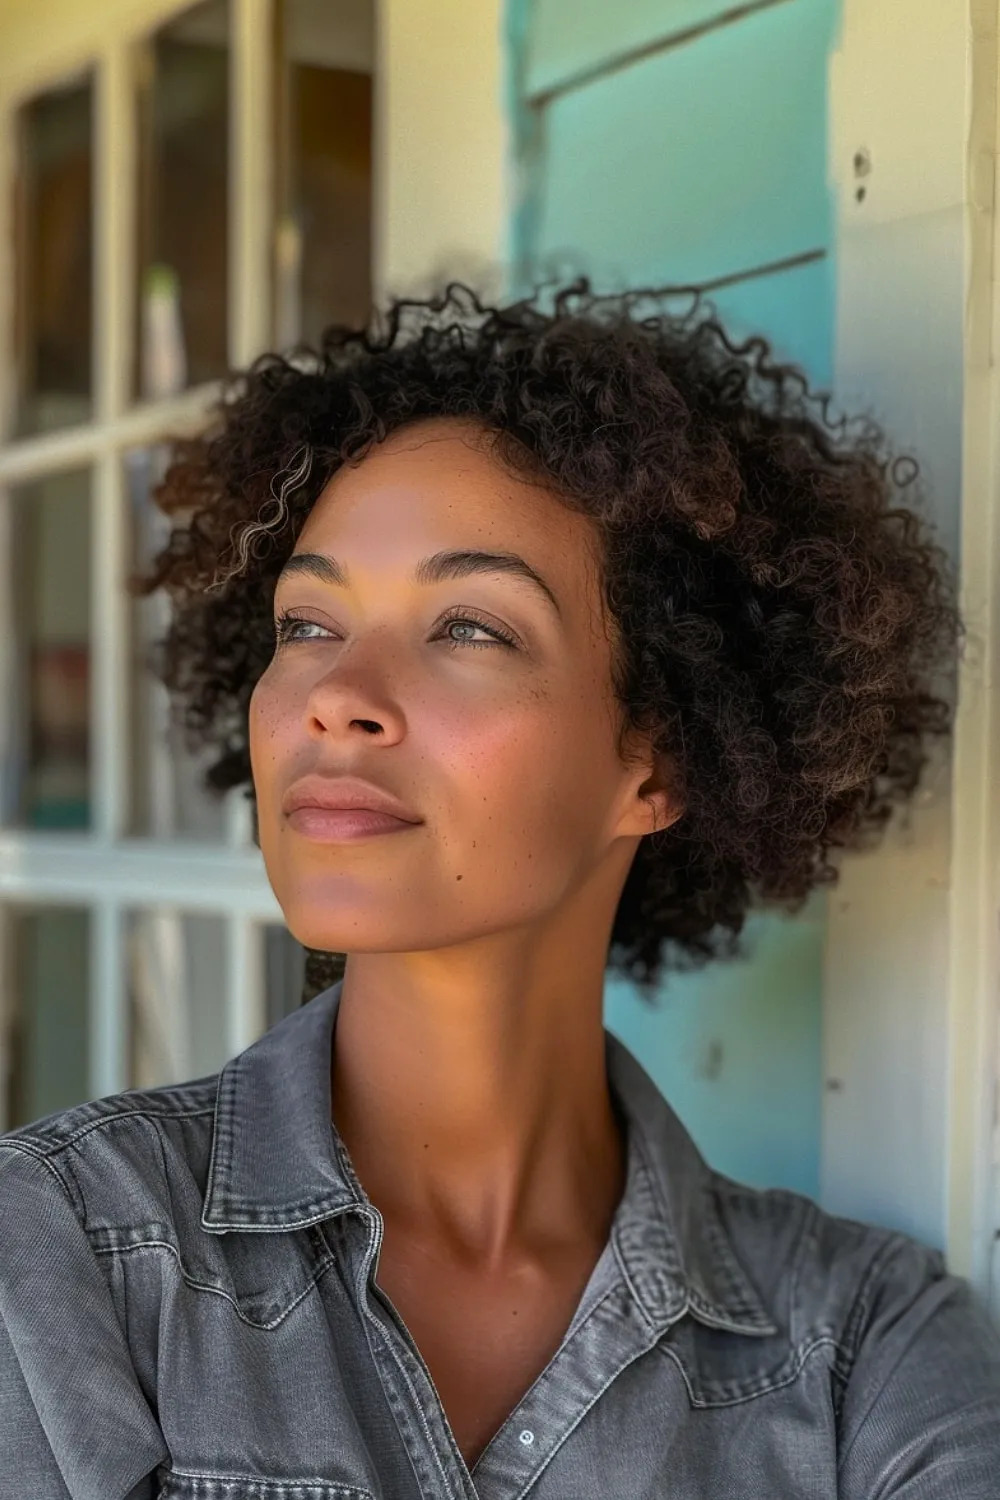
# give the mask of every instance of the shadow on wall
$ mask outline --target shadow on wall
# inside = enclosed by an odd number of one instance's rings
[[[747,959],[715,963],[698,973],[668,973],[654,1005],[642,1001],[627,981],[608,977],[605,992],[605,1024],[634,1053],[686,1125],[709,1164],[730,1177],[762,1187],[786,1187],[815,1197],[818,1189],[822,1072],[822,1026],[815,996],[821,989],[826,892],[816,892],[795,918],[756,913],[749,916],[745,931]]]

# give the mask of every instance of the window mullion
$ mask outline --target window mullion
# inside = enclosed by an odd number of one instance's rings
[[[16,820],[20,805],[20,780],[23,775],[27,750],[20,676],[18,607],[15,592],[14,522],[12,499],[7,489],[0,483],[0,577],[4,585],[0,594],[0,702],[5,706],[0,721],[0,825]]]
[[[98,71],[95,218],[95,410],[99,422],[114,422],[129,405],[135,295],[134,193],[135,133],[131,42],[118,38],[109,42]],[[128,757],[127,680],[128,611],[124,585],[126,549],[123,486],[119,454],[111,447],[102,452],[94,469],[92,548],[92,676],[91,705],[93,829],[98,838],[115,839],[124,831],[126,811],[125,769]]]
[[[236,1055],[254,1042],[266,1029],[264,977],[263,935],[259,924],[246,915],[233,913],[227,919],[226,1033],[228,1056]]]
[[[11,430],[14,419],[16,382],[14,353],[15,343],[15,262],[16,258],[14,205],[17,164],[17,144],[16,111],[13,103],[0,93],[0,181],[4,189],[0,199],[0,349],[3,353],[0,363],[0,443]]]
[[[229,193],[230,227],[229,349],[231,363],[242,366],[268,347],[271,335],[271,269],[273,169],[273,52],[274,0],[232,0],[232,64],[231,167]]]
[[[92,827],[97,837],[110,841],[121,837],[126,830],[130,731],[128,710],[130,621],[129,598],[125,591],[128,547],[122,465],[118,454],[113,451],[102,454],[94,473],[91,571],[93,580],[92,607],[91,763],[93,811]]]
[[[106,423],[82,425],[20,439],[0,449],[0,481],[17,483],[41,477],[49,473],[90,464],[103,452],[162,441],[165,434],[180,435],[201,429],[212,406],[218,398],[220,387],[215,381],[187,389],[175,396],[138,404]]]
[[[8,829],[0,831],[0,899],[29,902],[36,898],[47,904],[85,904],[89,898],[139,905],[173,904],[191,910],[242,913],[261,921],[281,921],[281,913],[257,850],[236,850],[186,839],[162,840],[131,838],[112,844],[72,832]]]
[[[17,1023],[18,986],[14,952],[14,914],[10,905],[0,905],[0,1133],[12,1127],[12,1104],[10,1088],[13,1077],[15,1030]]]
[[[229,304],[229,354],[232,365],[243,366],[271,344],[272,283],[271,266],[273,205],[273,80],[275,11],[274,0],[231,0],[232,96],[229,202],[230,226]],[[247,847],[252,841],[252,812],[240,789],[233,790],[227,801],[227,841],[234,847]]]
[[[90,1020],[89,1088],[92,1099],[121,1091],[128,1087],[128,1052],[129,1036],[123,913],[116,903],[103,901],[92,908],[90,947]]]
[[[95,409],[99,421],[109,421],[124,412],[129,404],[134,330],[135,290],[135,123],[131,42],[119,39],[108,45],[98,72],[95,217]]]

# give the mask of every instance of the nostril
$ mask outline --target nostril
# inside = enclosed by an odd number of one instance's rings
[[[364,719],[353,719],[351,724],[359,724],[370,733],[378,733],[382,732],[382,726],[375,721]]]

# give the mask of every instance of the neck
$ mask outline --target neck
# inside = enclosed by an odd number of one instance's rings
[[[547,962],[512,951],[508,933],[469,952],[354,955],[347,963],[337,1018],[332,1072],[333,1118],[364,1188],[378,1209],[408,1233],[445,1243],[457,1254],[487,1266],[498,1264],[513,1249],[585,1236],[602,1244],[624,1184],[624,1142],[608,1089],[602,1016],[606,940],[594,956],[555,944]]]

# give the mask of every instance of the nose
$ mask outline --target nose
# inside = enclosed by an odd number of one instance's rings
[[[351,661],[343,659],[310,688],[305,707],[308,732],[315,739],[371,737],[386,745],[397,743],[405,736],[406,722],[402,708],[384,673],[377,670],[373,662],[365,663],[353,653]]]

